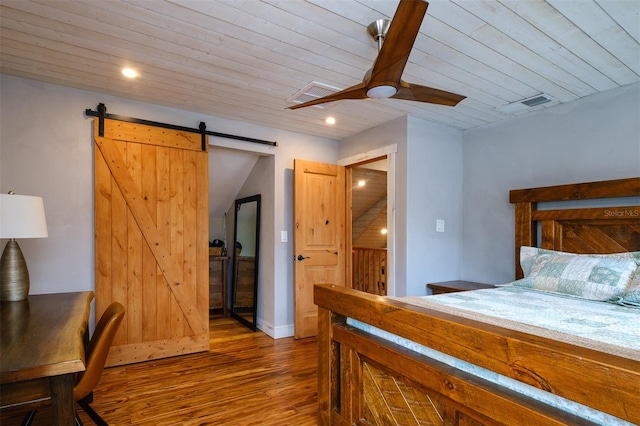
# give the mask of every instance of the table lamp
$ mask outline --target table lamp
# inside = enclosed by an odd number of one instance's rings
[[[40,238],[48,236],[42,197],[17,195],[12,191],[7,194],[0,194],[0,238],[9,238],[0,260],[0,301],[19,301],[27,298],[29,291],[29,275],[25,259],[15,238]]]

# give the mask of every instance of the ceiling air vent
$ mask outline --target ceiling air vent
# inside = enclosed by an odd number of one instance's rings
[[[544,95],[540,95],[526,100],[521,101],[521,103],[529,107],[533,107],[547,103],[552,101],[552,100]]]
[[[313,81],[286,100],[291,103],[303,103],[327,96],[337,92],[341,89]],[[316,108],[326,109],[334,103],[315,105]]]
[[[514,114],[516,115],[539,109],[553,106],[559,104],[559,102],[550,96],[545,94],[541,94],[521,100],[505,105],[496,108],[497,111],[507,114]]]

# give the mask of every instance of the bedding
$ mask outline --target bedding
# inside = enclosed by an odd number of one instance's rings
[[[625,291],[621,297],[612,301],[614,301],[624,306],[629,306],[636,307],[640,308],[640,268],[637,269],[631,282],[629,286]]]
[[[467,318],[535,335],[571,343],[580,346],[640,361],[640,309],[626,307],[613,304],[563,296],[514,286],[506,286],[492,289],[419,297],[411,296],[394,299]]]
[[[520,249],[520,255],[519,260],[525,277],[529,275],[533,263],[539,255],[570,254],[577,256],[585,256],[601,258],[620,258],[631,259],[635,261],[637,266],[640,266],[640,251],[600,254],[596,253],[592,254],[579,254],[541,248],[528,246],[522,246]]]
[[[620,298],[629,286],[640,261],[640,252],[628,253],[617,253],[604,255],[577,254],[527,247],[521,247],[520,261],[524,275],[523,279],[516,281],[511,285],[543,291],[578,297],[586,299],[603,301]]]

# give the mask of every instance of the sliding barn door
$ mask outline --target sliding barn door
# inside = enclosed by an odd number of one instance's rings
[[[107,365],[119,365],[208,350],[208,187],[207,152],[202,150],[202,135],[106,119],[104,123],[104,137],[99,136],[97,117],[94,123],[95,157],[95,254],[96,318],[100,317],[110,303],[116,301],[125,305],[126,313],[109,355]]]

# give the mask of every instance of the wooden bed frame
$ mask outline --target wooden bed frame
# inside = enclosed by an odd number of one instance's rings
[[[319,369],[318,396],[320,425],[384,424],[505,425],[587,424],[584,420],[399,346],[346,324],[346,318],[352,318],[447,354],[631,422],[640,424],[640,362],[558,341],[526,334],[334,285],[326,284],[314,287],[314,300],[319,308]],[[519,264],[519,250],[522,245],[537,245],[537,222],[541,222],[541,248],[583,253],[608,253],[640,250],[640,206],[549,210],[537,210],[537,203],[550,201],[640,196],[640,178],[627,179],[510,191],[510,202],[515,204],[516,226],[516,278],[523,276]]]

